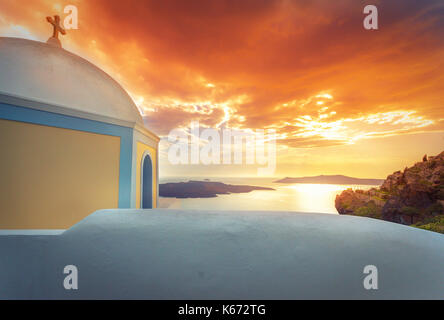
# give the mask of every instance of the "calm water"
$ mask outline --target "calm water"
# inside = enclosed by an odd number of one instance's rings
[[[264,191],[258,190],[248,193],[221,195],[214,198],[196,198],[190,199],[160,198],[160,207],[166,208],[185,209],[250,210],[283,210],[303,212],[316,212],[337,214],[334,204],[335,197],[344,190],[349,188],[366,190],[376,186],[362,185],[345,185],[323,184],[288,184],[272,183],[277,178],[214,178],[209,181],[216,181],[231,184],[240,184],[256,186],[273,187],[275,191]],[[188,181],[190,178],[172,178],[161,180],[161,183],[170,182]],[[194,178],[190,180],[204,180],[201,178]]]

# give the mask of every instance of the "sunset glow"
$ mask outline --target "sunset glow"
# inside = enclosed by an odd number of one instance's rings
[[[444,30],[442,26],[444,7],[442,1],[402,1],[375,1],[381,14],[379,31],[367,31],[362,26],[362,3],[358,1],[203,1],[92,1],[76,0],[64,1],[32,0],[25,7],[12,0],[2,0],[0,4],[0,35],[46,41],[52,31],[44,18],[51,14],[64,15],[63,8],[68,4],[77,5],[79,13],[79,30],[69,30],[62,40],[64,48],[95,63],[119,81],[130,94],[149,128],[164,139],[172,129],[188,127],[191,121],[198,121],[205,127],[227,127],[239,130],[276,129],[277,138],[277,176],[332,174],[383,178],[392,172],[420,160],[423,154],[436,155],[444,149],[443,93],[444,89]],[[219,176],[227,174],[212,166],[172,167],[165,161],[161,161],[161,175]],[[241,165],[231,169],[231,175],[246,176],[255,175],[256,170]],[[166,159],[166,141],[161,143],[162,157]]]

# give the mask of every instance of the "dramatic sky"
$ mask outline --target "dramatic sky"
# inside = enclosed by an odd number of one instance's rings
[[[0,35],[20,37],[44,41],[51,35],[51,27],[45,20],[46,15],[59,14],[63,17],[63,6],[74,3],[79,9],[79,30],[70,30],[62,39],[65,48],[95,63],[117,79],[130,94],[140,109],[149,128],[162,138],[161,175],[199,176],[256,175],[256,169],[245,166],[171,166],[166,157],[166,137],[173,128],[187,128],[192,120],[197,120],[206,127],[246,130],[275,129],[278,137],[276,176],[294,176],[324,174],[345,174],[360,177],[381,177],[421,159],[425,153],[432,155],[444,151],[444,2],[403,0],[366,1],[352,0],[321,1],[212,0],[140,1],[126,0],[62,1],[34,0],[24,3],[13,0],[0,0]],[[376,5],[379,12],[379,30],[368,31],[363,28],[363,7],[368,4]]]

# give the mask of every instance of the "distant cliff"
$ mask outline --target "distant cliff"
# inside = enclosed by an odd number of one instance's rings
[[[255,190],[275,190],[272,188],[244,185],[232,185],[219,182],[203,181],[187,181],[189,182],[165,183],[159,185],[159,195],[163,197],[188,198],[202,198],[217,197],[218,194],[245,193]]]
[[[318,175],[320,176],[302,177],[293,178],[291,177],[287,177],[273,182],[276,183],[302,183],[325,184],[344,184],[349,185],[347,184],[360,185],[379,185],[383,183],[384,179],[367,179],[355,178],[342,175]]]
[[[434,157],[430,157],[424,156],[423,160],[417,163],[410,168],[406,168],[402,171],[397,171],[387,177],[383,184],[378,188],[373,188],[367,191],[347,189],[335,198],[335,207],[340,214],[347,214],[371,217],[408,225],[413,225],[421,228],[444,233],[444,151]]]

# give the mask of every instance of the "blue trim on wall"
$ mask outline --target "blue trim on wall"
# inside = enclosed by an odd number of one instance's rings
[[[131,208],[131,195],[132,173],[132,158],[133,152],[132,148],[133,142],[133,130],[130,128],[124,128],[129,130],[125,134],[121,136],[120,152],[119,185],[119,208]]]
[[[0,119],[24,122],[48,126],[75,130],[120,137],[120,152],[119,175],[119,197],[118,204],[119,208],[131,208],[131,178],[132,162],[133,132],[132,128],[91,120],[38,110],[26,108],[8,104],[0,103]]]

